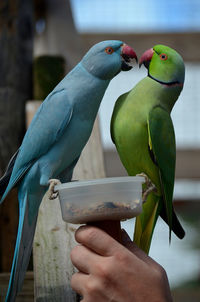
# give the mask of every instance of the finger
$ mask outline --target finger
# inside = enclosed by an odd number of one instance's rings
[[[89,275],[80,272],[76,272],[78,273],[73,274],[71,280],[71,285],[72,289],[78,293],[79,295],[83,296],[85,284],[87,284],[88,276]]]
[[[129,236],[125,230],[123,228],[122,233],[122,244],[130,251],[140,259],[144,261],[146,263],[150,265],[154,264],[156,262],[141,249],[132,241],[131,240]]]
[[[75,235],[76,241],[84,245],[95,252],[96,253],[103,256],[110,256],[114,254],[116,250],[120,250],[122,247],[120,244],[109,235],[100,229],[96,227],[92,226],[82,226],[76,231]]]
[[[74,247],[71,252],[71,260],[74,266],[81,272],[89,274],[96,263],[97,263],[102,260],[99,258],[103,258],[100,255],[94,254],[91,250],[86,247],[82,245],[78,245]]]

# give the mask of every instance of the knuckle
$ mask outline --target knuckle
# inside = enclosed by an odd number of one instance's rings
[[[91,276],[88,280],[88,281],[85,285],[85,291],[86,291],[88,295],[92,297],[94,295],[98,292],[98,285],[94,277],[92,278]]]
[[[111,287],[111,283],[112,285],[115,279],[115,266],[114,268],[112,259],[109,258],[109,259],[100,264],[101,263],[97,264],[96,269],[96,276],[97,276],[99,291],[100,289],[103,293],[104,292]]]
[[[119,265],[119,264],[126,265],[127,265],[127,264],[129,261],[129,256],[128,254],[121,251],[119,251],[114,254],[114,259],[115,263]]]
[[[155,274],[155,276],[159,279],[167,278],[166,277],[166,272],[164,268],[159,264],[157,264],[154,270]]]
[[[164,269],[161,265],[158,265],[157,267],[157,271],[158,271],[160,275],[165,275],[166,273]]]
[[[105,279],[106,280],[110,278],[110,270],[111,270],[110,266],[108,262],[100,262],[102,263],[98,263],[97,266],[97,272],[98,276],[102,279]]]

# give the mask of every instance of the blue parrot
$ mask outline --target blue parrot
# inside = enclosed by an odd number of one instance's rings
[[[110,40],[101,42],[92,47],[75,67],[55,88],[46,98],[38,110],[31,123],[26,133],[19,149],[10,160],[6,172],[0,180],[0,193],[2,197],[0,202],[2,202],[13,187],[17,186],[18,190],[19,210],[19,223],[15,249],[9,284],[6,298],[6,302],[14,301],[23,284],[24,277],[27,269],[32,248],[39,207],[44,194],[47,190],[49,182],[52,178],[57,178],[62,182],[70,181],[72,176],[73,170],[85,145],[89,139],[100,104],[110,80],[122,70],[126,71],[132,68],[128,63],[134,58],[137,60],[136,54],[132,48],[121,41]]]

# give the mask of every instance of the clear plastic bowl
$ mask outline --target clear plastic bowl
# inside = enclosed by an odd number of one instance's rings
[[[142,209],[142,183],[144,183],[144,177],[125,177],[107,178],[84,181],[77,181],[56,185],[55,188],[59,194],[62,216],[64,221],[76,224],[85,223],[103,220],[125,220],[129,218],[135,217],[141,213]]]

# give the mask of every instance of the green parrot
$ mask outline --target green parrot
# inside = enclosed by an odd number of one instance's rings
[[[144,187],[144,195],[143,211],[136,219],[134,238],[135,243],[148,254],[154,229],[159,214],[169,226],[169,237],[171,240],[171,229],[181,239],[184,237],[185,233],[174,211],[172,202],[174,185],[175,171],[176,152],[174,128],[170,115],[171,111],[183,88],[185,73],[185,69],[183,59],[176,51],[169,47],[162,45],[157,45],[143,53],[140,62],[140,67],[143,63],[148,71],[148,75],[143,79],[130,91],[120,96],[116,102],[112,116],[111,123],[111,136],[124,166],[130,176],[141,174],[145,175],[147,181]]]

